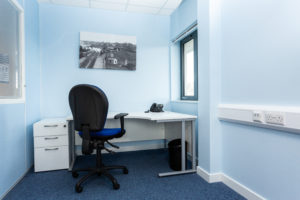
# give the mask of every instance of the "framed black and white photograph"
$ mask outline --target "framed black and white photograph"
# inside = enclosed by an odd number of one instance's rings
[[[136,70],[136,36],[131,36],[117,35],[96,33],[86,32],[80,32],[80,51],[79,62],[80,68],[101,69],[127,70]]]

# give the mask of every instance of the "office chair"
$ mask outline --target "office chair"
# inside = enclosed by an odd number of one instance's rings
[[[128,169],[124,166],[105,166],[102,162],[101,151],[104,149],[111,153],[113,152],[105,147],[105,142],[112,146],[112,147],[119,148],[118,146],[111,144],[108,140],[121,137],[125,134],[124,123],[124,117],[129,114],[123,113],[117,114],[113,119],[120,119],[121,128],[104,129],[104,126],[106,121],[108,110],[108,99],[103,91],[95,86],[83,84],[72,87],[69,96],[69,102],[74,121],[74,127],[76,131],[79,131],[79,134],[82,139],[82,152],[84,155],[88,155],[92,153],[95,148],[96,150],[96,167],[94,168],[72,170],[72,176],[77,179],[78,175],[78,172],[83,171],[89,172],[88,174],[79,180],[75,186],[75,190],[79,193],[83,191],[82,183],[90,177],[94,175],[103,175],[110,179],[113,185],[113,188],[117,190],[120,186],[117,181],[108,171],[115,169],[122,169],[124,174],[128,174]]]

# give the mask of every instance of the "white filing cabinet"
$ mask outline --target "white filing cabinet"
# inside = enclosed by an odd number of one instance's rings
[[[65,169],[69,168],[69,148],[68,131],[68,127],[67,123],[65,119],[46,119],[38,122],[34,124],[34,164],[35,172],[54,170]]]

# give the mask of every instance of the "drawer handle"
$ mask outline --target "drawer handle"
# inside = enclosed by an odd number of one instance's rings
[[[58,127],[58,125],[44,125],[44,127]]]
[[[48,137],[43,139],[48,140],[53,140],[58,139],[58,137],[54,137],[50,138]]]
[[[52,151],[59,150],[59,148],[53,148],[49,149],[51,148],[46,148],[45,151]]]

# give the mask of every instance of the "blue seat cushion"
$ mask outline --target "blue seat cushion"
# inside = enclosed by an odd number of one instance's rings
[[[107,137],[116,135],[120,133],[121,133],[121,128],[107,128],[105,129],[100,130],[102,131],[94,132],[90,132],[91,137]],[[81,131],[80,130],[79,135],[82,136],[83,132]]]

